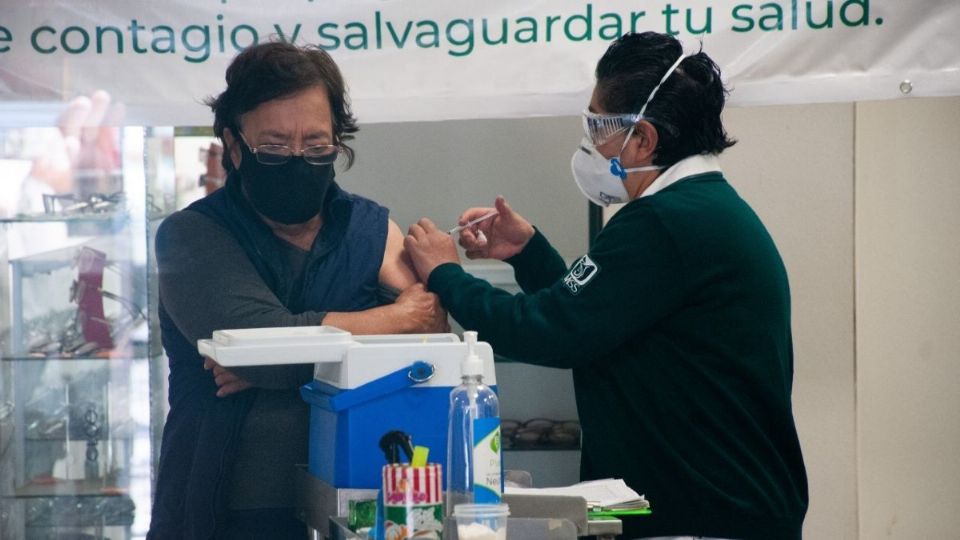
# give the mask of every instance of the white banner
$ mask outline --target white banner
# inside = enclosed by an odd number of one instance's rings
[[[577,114],[586,106],[593,83],[593,69],[609,42],[627,31],[674,32],[689,51],[702,47],[718,62],[732,90],[731,106],[890,99],[911,96],[960,95],[960,3],[956,0],[791,0],[769,1],[717,0],[472,0],[190,0],[0,0],[0,125],[14,124],[41,105],[104,88],[127,107],[126,123],[156,125],[211,125],[212,116],[201,100],[222,91],[224,70],[239,49],[270,38],[315,44],[329,50],[343,70],[358,118],[362,123]]]

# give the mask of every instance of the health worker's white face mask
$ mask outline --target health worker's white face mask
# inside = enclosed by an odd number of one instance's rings
[[[668,70],[651,92],[638,114],[626,114],[600,115],[584,111],[583,115],[584,127],[586,135],[573,155],[571,162],[572,173],[577,186],[586,197],[596,204],[605,207],[610,204],[628,202],[630,198],[624,185],[628,173],[645,171],[660,170],[663,166],[651,165],[623,169],[620,157],[635,129],[637,122],[644,119],[645,110],[661,86],[679,65],[686,56],[682,54]],[[616,156],[609,159],[605,158],[596,148],[596,144],[601,144],[620,131],[626,128],[626,136]],[[621,128],[617,129],[616,123],[627,123]]]

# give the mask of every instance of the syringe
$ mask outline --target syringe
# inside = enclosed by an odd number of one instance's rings
[[[496,210],[491,212],[480,217],[470,221],[463,225],[460,225],[449,230],[448,234],[452,235],[488,219],[492,218],[498,215],[498,211]]]

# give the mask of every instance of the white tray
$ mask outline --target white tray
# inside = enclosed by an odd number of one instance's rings
[[[331,326],[311,326],[302,327],[260,328],[220,330],[214,332],[211,339],[198,340],[198,350],[201,355],[211,358],[221,365],[227,367],[267,365],[341,362],[347,349],[356,343],[350,333]]]

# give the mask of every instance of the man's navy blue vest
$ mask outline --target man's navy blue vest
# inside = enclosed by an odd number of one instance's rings
[[[215,396],[217,389],[210,372],[204,370],[195,343],[190,343],[178,329],[165,309],[161,296],[159,310],[163,346],[169,359],[169,414],[164,428],[158,476],[149,538],[156,540],[172,538],[211,539],[225,509],[226,487],[224,477],[230,473],[240,430],[256,395],[255,388],[222,399]],[[293,313],[308,311],[359,311],[376,307],[379,270],[382,264],[387,232],[387,210],[371,201],[342,191],[336,184],[332,185],[326,206],[322,240],[315,243],[304,271],[303,287],[298,295],[289,279],[280,241],[257,216],[241,193],[239,178],[234,175],[229,178],[225,187],[189,206],[186,210],[203,213],[231,232],[251,260],[260,276],[286,307]]]

